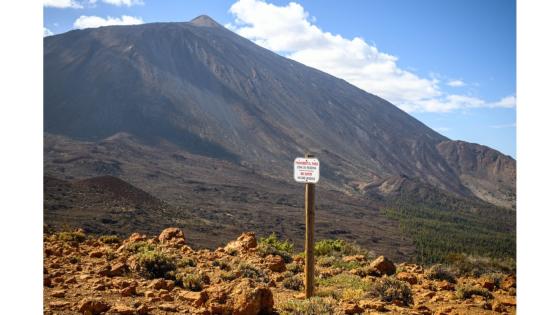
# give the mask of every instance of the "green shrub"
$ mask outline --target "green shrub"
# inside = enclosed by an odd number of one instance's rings
[[[393,277],[384,277],[379,279],[373,283],[371,293],[372,291],[373,296],[378,297],[387,302],[400,301],[407,305],[411,305],[413,302],[413,298],[411,290],[409,284],[403,281],[398,280]]]
[[[73,242],[81,242],[85,241],[86,237],[84,233],[82,232],[77,231],[74,231],[70,232],[60,232],[57,236],[58,239],[62,241]]]
[[[236,272],[239,277],[250,278],[261,282],[265,282],[265,283],[269,281],[268,277],[264,271],[250,264],[246,263],[240,263],[237,268]]]
[[[286,269],[291,272],[296,274],[299,273],[303,272],[303,265],[301,265],[295,262],[291,262],[293,263],[286,264]]]
[[[320,256],[338,256],[336,257],[351,255],[356,255],[361,254],[367,257],[368,252],[357,245],[352,243],[349,243],[343,240],[339,239],[324,239],[326,240],[321,240],[315,243],[314,250],[315,255]]]
[[[456,278],[454,274],[450,271],[439,264],[438,264],[429,268],[426,272],[426,276],[428,279],[435,280],[446,280],[450,282],[451,283],[457,283]]]
[[[125,250],[131,253],[139,253],[148,251],[152,251],[156,250],[156,246],[147,242],[143,241],[139,241],[141,242],[136,242],[127,244],[125,248]]]
[[[512,258],[495,258],[461,254],[451,254],[446,257],[446,259],[451,266],[458,274],[479,277],[483,274],[490,273],[515,273],[516,267],[516,261]]]
[[[337,260],[336,257],[332,256],[319,256],[317,260],[317,265],[324,267],[329,267],[333,265]]]
[[[212,262],[212,266],[215,267],[219,267],[220,270],[229,270],[231,269],[230,265],[226,262],[222,260],[215,260],[213,261]]]
[[[281,315],[323,315],[334,314],[337,301],[332,298],[328,297],[323,298],[319,297],[312,297],[312,298],[303,300],[297,299],[291,299],[284,302],[279,305],[279,310]]]
[[[170,273],[176,270],[176,265],[174,261],[171,257],[160,251],[154,250],[145,250],[135,254],[138,261],[140,272],[140,274],[147,278],[151,279],[156,278],[168,278],[170,275]]]
[[[471,297],[474,295],[478,295],[483,297],[487,299],[492,298],[492,296],[490,292],[486,289],[479,287],[474,286],[467,284],[463,285],[458,285],[456,289],[456,294],[458,298],[462,299],[466,299]]]
[[[286,240],[284,241],[280,241],[274,232],[267,237],[263,237],[259,239],[258,243],[261,244],[265,244],[269,245],[273,247],[279,251],[287,252],[288,254],[292,254],[293,252],[294,244]]]
[[[236,272],[232,271],[225,271],[220,273],[220,278],[226,281],[230,281],[236,279],[237,277],[237,276]]]
[[[371,283],[364,281],[360,276],[345,273],[341,273],[331,277],[325,278],[316,278],[316,282],[317,286],[322,287],[335,287],[341,289],[347,288],[352,289],[360,289],[368,292],[371,288]]]
[[[284,279],[282,283],[283,287],[292,290],[299,291],[303,286],[303,281],[300,276],[295,275],[295,276],[288,277]]]
[[[260,243],[257,248],[257,252],[261,257],[265,257],[269,255],[278,255],[282,257],[285,263],[289,263],[292,262],[292,258],[290,254],[288,252],[281,250],[278,249],[272,245],[265,243]]]
[[[176,276],[176,280],[182,287],[191,291],[197,292],[202,290],[205,284],[209,284],[209,280],[208,276],[198,273],[187,273],[185,274],[180,274]]]
[[[191,267],[196,267],[197,263],[196,262],[193,258],[187,257],[185,258],[180,259],[177,265],[178,268]]]
[[[120,242],[120,238],[118,236],[114,235],[104,235],[100,237],[99,236],[99,240],[104,243],[107,244],[115,244]]]

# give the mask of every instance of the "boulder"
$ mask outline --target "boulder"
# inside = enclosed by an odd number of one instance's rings
[[[91,315],[99,314],[106,311],[110,309],[110,305],[103,301],[96,299],[83,298],[78,304],[78,309],[80,313],[85,314],[93,314]]]
[[[396,271],[396,267],[394,263],[384,256],[379,256],[378,258],[373,261],[369,266],[376,270],[382,275],[391,275],[395,273]]]
[[[396,276],[397,279],[403,281],[407,282],[411,285],[417,284],[418,280],[416,276],[414,274],[407,272],[399,272]]]
[[[179,298],[185,301],[191,305],[197,307],[199,307],[205,303],[208,299],[208,293],[205,291],[200,292],[184,291],[183,290],[178,292],[178,294]]]
[[[111,308],[111,312],[123,315],[133,315],[136,313],[136,309],[132,307],[125,305],[121,304],[117,304]]]
[[[342,258],[343,262],[352,262],[357,261],[355,262],[360,262],[365,260],[365,256],[363,255],[353,255],[351,256],[345,256]]]
[[[177,306],[175,304],[169,303],[163,303],[165,304],[161,304],[157,307],[161,310],[168,312],[176,312],[177,310]]]
[[[207,289],[208,295],[208,300],[206,304],[212,313],[223,313],[237,315],[247,315],[268,314],[272,313],[274,302],[271,290],[267,287],[261,284],[257,284],[251,279],[244,278],[237,279],[226,285],[213,286]]]
[[[169,243],[167,242],[175,243],[180,244],[178,243],[184,244],[185,240],[185,236],[182,230],[178,228],[176,228],[170,227],[172,228],[167,228],[162,231],[159,236],[158,239],[160,243]]]
[[[234,250],[242,252],[245,252],[252,248],[258,247],[257,246],[257,240],[254,232],[244,232],[234,241],[231,242],[226,245],[224,249],[227,252]]]
[[[503,289],[507,291],[508,290],[511,288],[516,288],[516,279],[515,275],[509,275],[501,281],[500,286]]]
[[[57,309],[64,308],[70,305],[70,302],[66,301],[54,301],[49,303],[49,307],[53,309]]]
[[[282,272],[286,271],[286,268],[284,260],[281,256],[277,255],[268,255],[265,259],[264,263],[268,269],[274,272]]]

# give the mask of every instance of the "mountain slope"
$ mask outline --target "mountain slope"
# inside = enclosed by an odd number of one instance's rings
[[[124,131],[153,146],[172,145],[191,153],[231,162],[263,175],[280,180],[291,180],[291,160],[309,151],[316,154],[322,161],[322,187],[351,193],[365,185],[397,175],[404,175],[464,197],[478,198],[509,207],[515,199],[515,161],[493,150],[494,155],[507,162],[507,172],[486,162],[477,145],[450,141],[383,99],[363,91],[342,80],[277,55],[231,32],[203,15],[188,23],[156,23],[132,26],[115,26],[73,31],[44,38],[44,99],[45,131],[78,140],[99,141]],[[467,159],[455,152],[471,152]],[[479,161],[474,170],[469,166],[471,161]]]

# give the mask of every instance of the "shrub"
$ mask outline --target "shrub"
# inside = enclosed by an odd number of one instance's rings
[[[409,284],[403,281],[398,280],[392,277],[384,277],[379,279],[373,283],[371,292],[375,296],[380,298],[384,301],[389,302],[396,301],[400,301],[407,305],[413,304],[413,299],[411,290]]]
[[[188,267],[196,267],[197,263],[196,262],[193,258],[187,257],[188,258],[184,258],[180,259],[178,263],[177,262],[177,267],[181,268]]]
[[[335,257],[331,256],[321,256],[317,258],[317,263],[319,266],[328,267],[332,266],[337,260]]]
[[[292,290],[299,291],[303,286],[303,281],[300,276],[295,275],[295,276],[286,277],[282,283],[283,287]]]
[[[279,241],[275,233],[273,233],[266,237],[260,238],[258,243],[261,244],[266,244],[271,246],[280,251],[286,252],[290,254],[293,253],[294,244],[286,240],[284,241]]]
[[[277,255],[281,256],[284,260],[285,263],[289,263],[292,262],[292,258],[290,254],[288,252],[281,250],[278,249],[272,245],[265,243],[260,243],[257,248],[257,252],[261,257],[265,257],[269,255]]]
[[[481,277],[485,278],[492,282],[495,288],[496,288],[500,287],[502,280],[507,276],[501,273],[488,273],[481,276]]]
[[[457,286],[456,293],[457,297],[461,299],[466,299],[471,297],[474,295],[478,295],[483,297],[487,299],[492,298],[492,296],[490,292],[486,289],[479,287],[474,286],[467,284],[463,285],[461,285]]]
[[[357,245],[352,243],[349,243],[343,240],[339,239],[328,239],[324,240],[321,240],[315,243],[314,250],[315,255],[320,256],[337,256],[354,255],[361,254],[367,256],[368,252]]]
[[[120,242],[120,238],[118,236],[114,235],[104,235],[99,238],[99,240],[102,242],[106,244],[115,244]]]
[[[360,289],[365,291],[369,291],[371,287],[371,283],[362,280],[359,276],[343,273],[327,278],[316,279],[317,285],[321,287],[335,287],[341,289]]]
[[[429,268],[426,272],[426,276],[428,279],[435,280],[446,280],[450,282],[451,283],[456,283],[456,278],[454,274],[450,271],[439,264],[438,264]]]
[[[139,242],[137,242],[128,244],[126,245],[125,250],[131,253],[139,253],[149,251],[154,251],[156,248],[156,246],[147,242],[143,241]]]
[[[504,273],[515,273],[516,267],[516,263],[514,259],[510,258],[502,258],[502,259],[486,257],[461,254],[451,254],[446,257],[447,260],[459,275],[468,275],[478,277],[486,273],[493,273],[497,272]]]
[[[228,248],[226,251],[227,254],[231,256],[236,256],[238,252],[237,249],[233,248]]]
[[[184,288],[189,290],[198,292],[202,290],[204,285],[209,283],[209,279],[208,276],[201,274],[188,273],[186,274],[179,274],[176,278],[176,282]]]
[[[229,270],[231,269],[230,265],[226,262],[221,260],[215,260],[213,261],[212,262],[212,266],[215,267],[219,267],[220,270]]]
[[[251,278],[252,279],[263,282],[268,282],[268,277],[264,271],[250,264],[244,263],[242,263],[238,265],[236,272],[239,277]]]
[[[296,315],[313,315],[334,314],[335,308],[337,302],[332,298],[328,297],[324,298],[318,297],[312,297],[312,298],[303,300],[297,299],[291,299],[284,302],[279,305],[280,314],[283,315],[291,314]]]
[[[347,289],[343,289],[341,296],[342,299],[345,300],[357,301],[362,299],[366,296],[366,292],[362,289],[358,289],[346,288]]]
[[[230,281],[235,279],[237,278],[237,274],[235,272],[231,271],[225,271],[220,274],[220,278],[226,281]]]
[[[84,233],[82,232],[77,231],[74,231],[70,232],[60,232],[57,236],[58,239],[63,241],[72,242],[81,242],[85,241],[86,237]]]
[[[145,250],[135,254],[138,261],[140,272],[143,276],[151,279],[156,278],[165,278],[170,276],[170,272],[175,271],[176,267],[174,260],[169,256],[160,251],[152,250]]]
[[[291,272],[294,273],[299,273],[303,272],[303,265],[301,265],[295,262],[291,262],[293,263],[286,264],[286,269]]]

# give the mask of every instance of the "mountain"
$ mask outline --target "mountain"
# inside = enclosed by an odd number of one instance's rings
[[[188,23],[154,23],[132,26],[115,26],[72,31],[44,39],[44,124],[46,132],[83,140],[98,141],[120,132],[130,133],[143,140],[154,143],[167,141],[192,153],[232,161],[277,178],[290,178],[292,159],[307,152],[315,153],[321,160],[323,184],[331,189],[351,191],[373,181],[402,174],[462,196],[476,196],[490,202],[512,205],[510,195],[515,197],[515,161],[491,149],[479,150],[479,145],[450,141],[385,100],[357,88],[342,80],[266,50],[224,28],[207,16],[201,16]],[[478,164],[488,152],[500,159],[499,164],[508,171],[492,170],[491,161]]]

